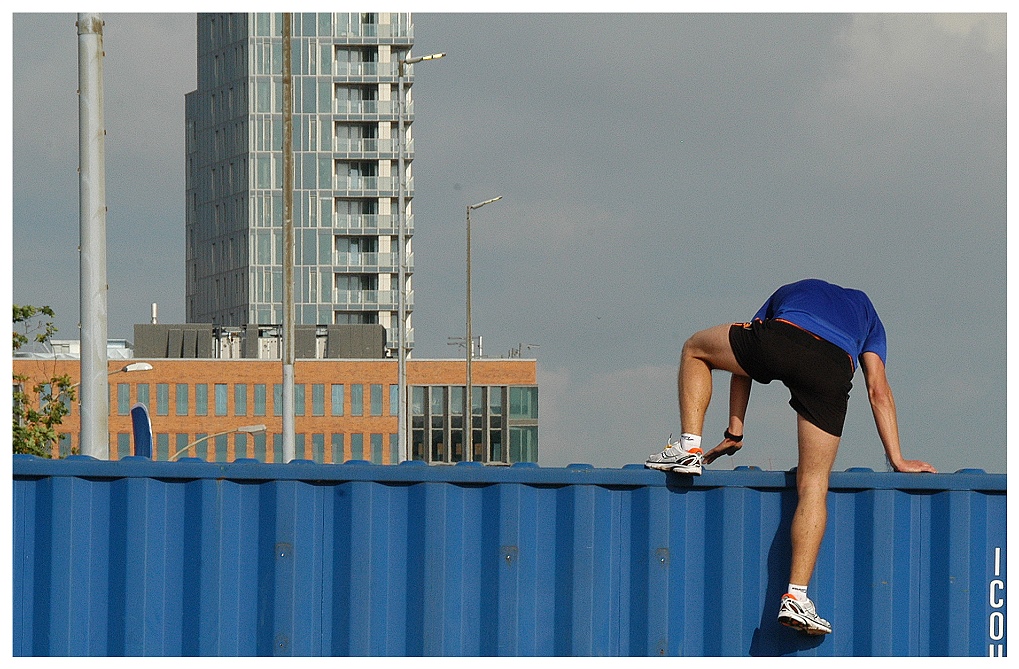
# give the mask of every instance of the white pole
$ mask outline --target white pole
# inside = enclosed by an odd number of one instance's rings
[[[80,453],[99,459],[109,459],[107,355],[107,301],[105,173],[103,97],[103,21],[100,14],[82,13],[77,15],[79,95],[79,198],[80,246],[81,416]]]

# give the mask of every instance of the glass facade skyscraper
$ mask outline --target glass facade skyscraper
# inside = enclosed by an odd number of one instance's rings
[[[297,323],[307,325],[358,323],[382,324],[387,329],[387,346],[396,348],[399,298],[399,171],[398,62],[408,56],[414,40],[409,13],[298,13],[293,15],[292,37],[295,264],[294,274]],[[282,190],[282,13],[198,14],[198,89],[186,95],[186,320],[232,326],[282,324],[283,195]],[[406,260],[407,313],[412,313],[413,153],[413,65],[405,69]],[[414,342],[408,316],[408,344]]]

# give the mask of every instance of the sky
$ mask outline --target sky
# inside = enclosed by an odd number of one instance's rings
[[[970,468],[1006,472],[1006,14],[474,13],[414,11],[415,56],[446,51],[445,59],[416,65],[414,86],[415,358],[462,357],[450,339],[465,336],[466,206],[501,195],[500,201],[472,212],[472,324],[487,357],[507,356],[514,348],[537,360],[539,391],[539,465],[555,467],[578,462],[613,468],[642,461],[680,433],[675,377],[682,343],[701,328],[750,318],[776,287],[814,276],[869,293],[889,333],[888,376],[894,390],[904,457],[926,460],[945,473]],[[104,13],[109,337],[130,339],[158,302],[160,322],[184,322],[184,95],[196,87],[194,14]],[[11,69],[11,298],[15,304],[51,305],[57,313],[58,338],[78,338],[77,41],[73,13],[9,14]],[[753,386],[742,452],[711,465],[722,470],[744,464],[778,471],[796,466],[795,420],[786,389],[777,383]],[[886,468],[861,374],[857,373],[836,468]],[[715,373],[715,395],[705,423],[705,443],[713,447],[727,425],[728,375]]]

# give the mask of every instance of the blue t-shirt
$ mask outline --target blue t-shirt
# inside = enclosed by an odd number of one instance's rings
[[[780,287],[756,313],[754,320],[784,319],[840,347],[853,358],[854,368],[858,365],[858,357],[865,352],[875,352],[885,363],[887,354],[886,332],[868,295],[859,290],[845,288],[817,279],[806,279]]]

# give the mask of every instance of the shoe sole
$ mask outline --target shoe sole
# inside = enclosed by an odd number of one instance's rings
[[[684,474],[700,475],[702,472],[702,467],[692,467],[677,465],[670,463],[654,463],[646,462],[645,467],[662,471],[679,473]]]
[[[778,616],[778,621],[785,626],[792,628],[810,635],[818,636],[831,633],[831,629],[822,627],[793,613],[784,613]]]

